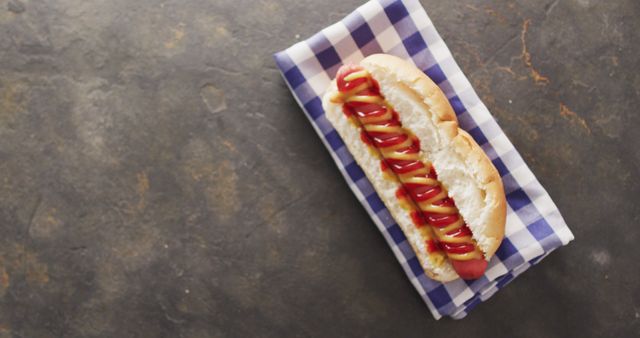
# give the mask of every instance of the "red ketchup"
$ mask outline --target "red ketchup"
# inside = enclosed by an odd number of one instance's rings
[[[459,213],[454,201],[449,197],[439,181],[433,166],[423,161],[420,156],[420,144],[418,139],[402,126],[397,112],[390,107],[380,92],[379,84],[360,66],[344,65],[337,73],[337,86],[343,97],[343,111],[348,118],[354,119],[361,128],[361,140],[381,153],[381,170],[395,174],[401,184],[396,194],[397,198],[410,201],[415,207],[410,215],[416,227],[430,226],[435,234],[436,239],[429,239],[426,244],[428,253],[442,250],[446,253],[458,275],[464,279],[475,279],[481,277],[486,269],[487,263],[472,237],[471,232]]]

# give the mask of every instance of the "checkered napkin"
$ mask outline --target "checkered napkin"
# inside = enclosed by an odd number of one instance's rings
[[[385,238],[413,284],[436,319],[446,316],[461,319],[474,307],[491,296],[523,272],[557,248],[571,241],[574,237],[555,205],[479,98],[458,66],[418,0],[372,0],[358,8],[341,21],[324,29],[305,41],[300,42],[281,52],[275,54],[275,60],[288,86],[332,156],[349,185]],[[455,280],[447,283],[440,283],[427,277],[403,233],[345,146],[341,138],[325,117],[320,98],[340,66],[345,63],[357,63],[366,56],[375,53],[389,53],[410,61],[427,74],[445,93],[458,117],[461,128],[469,132],[486,153],[501,174],[508,202],[505,239],[489,264],[484,277],[474,281]]]

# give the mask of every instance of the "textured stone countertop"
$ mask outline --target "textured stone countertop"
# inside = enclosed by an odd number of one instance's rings
[[[462,1],[421,1],[478,93],[558,205],[577,240],[554,253],[460,321],[433,319],[362,207],[353,196],[283,82],[271,55],[353,11],[362,1],[283,0],[171,1],[0,0],[0,337],[258,337],[262,336],[485,337],[631,337],[640,335],[640,112],[640,2],[634,0]]]

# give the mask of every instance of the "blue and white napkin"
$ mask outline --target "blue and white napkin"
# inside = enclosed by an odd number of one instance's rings
[[[329,150],[351,189],[358,198],[382,233],[413,284],[436,319],[446,316],[461,319],[475,306],[486,300],[516,277],[557,248],[567,244],[574,238],[556,206],[482,102],[457,64],[424,9],[417,0],[372,0],[361,6],[342,20],[322,30],[308,39],[275,54],[275,60],[287,84],[321,139]],[[345,63],[357,63],[369,54],[386,53],[395,55],[412,62],[438,84],[449,100],[457,115],[461,127],[471,134],[492,161],[502,177],[508,204],[505,239],[488,266],[485,276],[475,281],[458,280],[442,284],[428,278],[402,232],[345,146],[341,138],[324,116],[320,98],[340,66]]]

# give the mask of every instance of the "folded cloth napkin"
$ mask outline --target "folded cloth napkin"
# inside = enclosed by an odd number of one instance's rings
[[[310,38],[274,55],[277,64],[288,86],[332,156],[349,185],[387,241],[410,280],[426,303],[436,319],[446,316],[458,319],[465,317],[468,312],[558,247],[565,245],[574,238],[555,205],[477,95],[468,80],[460,69],[423,8],[417,0],[373,0],[364,4],[339,22],[324,29]],[[345,63],[356,63],[368,55],[376,53],[389,53],[410,61],[427,74],[445,93],[458,117],[460,127],[470,133],[492,161],[502,177],[508,204],[505,238],[496,254],[491,260],[484,276],[476,281],[457,280],[443,283],[428,279],[404,235],[347,149],[340,137],[325,117],[321,102],[321,97],[340,66]]]

